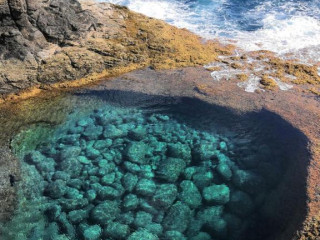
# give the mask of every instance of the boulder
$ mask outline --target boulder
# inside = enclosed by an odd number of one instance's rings
[[[202,199],[201,195],[197,187],[193,182],[188,180],[183,180],[180,185],[181,191],[179,194],[179,198],[182,202],[186,204],[192,209],[199,207],[201,205]]]
[[[162,161],[159,166],[157,171],[158,177],[169,182],[173,182],[172,183],[177,181],[180,175],[184,170],[186,167],[186,163],[183,159],[175,158],[169,158],[167,159]]]
[[[203,189],[203,197],[206,201],[210,203],[223,205],[229,202],[230,196],[230,191],[228,187],[224,184],[220,185],[212,185],[207,187]]]
[[[126,239],[130,232],[130,228],[128,225],[122,224],[118,222],[110,222],[106,228],[104,230],[104,234],[106,237],[106,239],[112,238],[113,239]]]
[[[179,201],[173,205],[169,210],[163,221],[163,227],[168,231],[177,231],[182,233],[186,230],[191,219],[192,213],[189,207],[185,204]]]
[[[156,185],[153,180],[147,179],[140,179],[137,184],[136,187],[136,192],[141,195],[144,196],[152,196],[154,193],[156,189]]]
[[[129,143],[124,152],[125,157],[130,161],[135,163],[144,164],[146,163],[146,159],[145,156],[147,151],[147,147],[149,147],[143,142],[133,142]]]
[[[90,218],[92,221],[102,225],[104,225],[111,221],[115,219],[120,212],[120,210],[117,202],[113,201],[105,200],[92,209],[90,213]]]
[[[158,208],[168,208],[172,205],[175,200],[177,196],[178,191],[176,186],[173,184],[161,184],[157,189],[152,199],[154,205]]]

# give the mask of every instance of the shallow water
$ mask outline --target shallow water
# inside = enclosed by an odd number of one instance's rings
[[[285,232],[289,237],[305,216],[305,178],[306,170],[299,165],[307,144],[306,138],[297,130],[276,115],[267,111],[239,115],[229,110],[190,98],[173,98],[118,91],[92,91],[88,90],[65,96],[60,103],[65,110],[65,102],[69,103],[61,124],[51,125],[41,123],[31,124],[13,138],[12,147],[20,158],[23,171],[19,194],[19,205],[11,221],[1,225],[1,239],[190,239],[275,239]],[[44,118],[53,111],[45,108],[39,111]],[[59,102],[54,106],[59,110]]]
[[[165,0],[101,0],[104,1],[124,5],[135,11],[140,12],[149,16],[165,20],[169,23],[182,28],[186,28],[208,39],[217,38],[221,41],[231,42],[248,51],[261,50],[269,50],[281,54],[293,53],[294,55],[302,60],[307,60],[320,61],[318,53],[320,48],[319,42],[320,36],[320,4],[319,0],[232,0],[177,0],[173,1]]]

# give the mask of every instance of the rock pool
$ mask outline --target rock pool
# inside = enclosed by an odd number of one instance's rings
[[[305,191],[306,170],[300,168],[299,160],[305,152],[307,140],[300,132],[275,114],[265,110],[243,114],[187,97],[163,97],[123,91],[77,91],[67,98],[69,105],[59,124],[49,124],[40,118],[59,110],[59,103],[52,109],[38,109],[39,119],[27,125],[13,137],[11,146],[21,162],[22,173],[19,183],[18,206],[10,221],[0,225],[1,239],[85,239],[89,240],[108,239],[150,240],[155,239],[180,240],[184,239],[199,240],[277,239],[283,232],[288,236],[295,231],[305,215],[306,195]]]

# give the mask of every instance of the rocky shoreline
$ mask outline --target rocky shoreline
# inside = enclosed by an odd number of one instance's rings
[[[228,65],[234,69],[243,68],[235,63],[244,59],[231,57],[231,60],[219,60],[218,55],[232,55],[233,46],[222,46],[217,42],[206,42],[186,30],[172,27],[163,22],[134,13],[125,8],[110,4],[85,1],[78,1],[1,0],[0,5],[0,91],[2,98],[2,109],[16,108],[8,100],[25,98],[34,95],[43,96],[60,89],[94,83],[98,80],[106,80],[92,89],[112,89],[168,96],[185,96],[194,97],[210,103],[230,108],[243,113],[265,109],[276,113],[302,132],[309,140],[308,148],[310,155],[310,159],[301,158],[301,167],[309,163],[307,184],[308,212],[303,227],[297,230],[296,239],[318,239],[320,234],[317,229],[320,223],[319,181],[320,177],[320,117],[319,112],[320,106],[318,94],[319,78],[315,73],[316,66],[306,67],[291,62],[271,61],[269,65],[279,70],[273,77],[283,78],[285,72],[305,80],[297,81],[290,91],[281,91],[266,83],[265,92],[248,93],[238,88],[239,76],[227,81],[213,81],[209,71],[199,66],[215,61]],[[3,161],[13,157],[5,147],[1,159],[1,197],[0,204],[5,211],[1,216],[6,218],[15,205],[15,189],[12,176],[19,181],[19,166],[17,161]],[[114,76],[145,67],[149,68],[133,72],[109,80]],[[35,119],[31,118],[22,123],[27,125]],[[160,70],[191,67],[175,70]],[[259,59],[263,56],[253,56]]]

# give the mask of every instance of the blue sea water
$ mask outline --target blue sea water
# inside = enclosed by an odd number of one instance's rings
[[[162,19],[173,25],[186,28],[208,39],[218,38],[222,41],[235,43],[240,47],[246,50],[258,50],[262,49],[269,50],[282,54],[293,53],[302,58],[307,58],[319,61],[320,37],[320,0],[186,0],[111,0],[105,1],[126,6],[133,10],[156,18]]]

